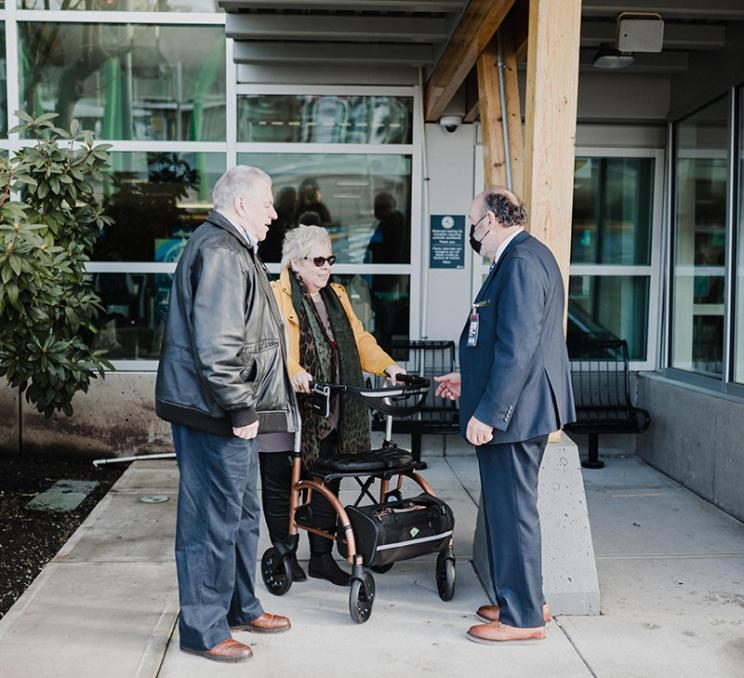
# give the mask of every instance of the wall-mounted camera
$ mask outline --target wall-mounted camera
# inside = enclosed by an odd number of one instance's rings
[[[459,127],[462,123],[462,116],[454,115],[445,115],[440,118],[439,123],[442,130],[449,134],[454,133]]]

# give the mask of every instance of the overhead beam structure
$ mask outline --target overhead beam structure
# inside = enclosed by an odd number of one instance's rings
[[[330,11],[368,11],[381,12],[386,11],[400,13],[444,13],[460,11],[462,4],[461,0],[301,0],[252,0],[248,2],[244,0],[219,0],[219,6],[228,11],[236,11],[247,8],[256,9],[288,10],[295,9],[307,11],[325,10]]]
[[[337,16],[262,14],[241,14],[229,13],[226,17],[226,36],[238,40],[290,40],[362,42],[377,42],[424,43],[441,42],[447,39],[448,32],[445,20],[441,18],[417,17],[402,17],[392,21],[385,17]]]
[[[516,0],[471,0],[466,7],[435,67],[426,85],[425,98],[425,120],[432,122],[438,120],[449,103],[476,63],[479,56],[489,43]]]
[[[414,67],[430,64],[433,58],[431,45],[394,45],[347,43],[338,44],[277,42],[269,41],[237,41],[234,46],[233,55],[234,62],[238,64],[296,64],[321,63],[325,64],[364,65],[389,64]]]
[[[704,50],[717,50],[724,46],[726,39],[726,31],[725,26],[717,25],[681,24],[665,23],[664,29],[663,44],[663,49]],[[595,21],[584,21],[581,27],[581,47],[596,47],[603,43],[614,43],[616,39],[616,26],[615,22]]]
[[[665,19],[698,19],[708,21],[730,20],[734,21],[744,19],[744,3],[740,0],[707,0],[703,2],[699,0],[584,0],[582,7],[583,15],[589,17],[614,17],[623,12],[657,12]]]
[[[507,19],[479,58],[477,64],[477,78],[479,95],[481,127],[484,151],[484,178],[486,186],[496,185],[509,186],[518,194],[522,195],[523,159],[523,142],[521,109],[519,95],[517,62],[512,35],[511,21]],[[499,55],[499,42],[502,51]]]

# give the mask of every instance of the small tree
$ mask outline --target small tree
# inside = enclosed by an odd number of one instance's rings
[[[0,373],[48,418],[61,409],[68,416],[72,414],[71,400],[78,390],[87,391],[90,381],[112,366],[102,357],[104,352],[91,350],[90,341],[96,330],[95,321],[101,306],[85,267],[99,233],[111,220],[104,215],[96,199],[91,181],[106,182],[110,145],[95,145],[93,133],[81,130],[74,119],[68,132],[53,125],[54,114],[45,114],[37,118],[19,112],[20,126],[11,131],[24,132],[36,141],[35,145],[23,148],[8,160],[0,159]]]

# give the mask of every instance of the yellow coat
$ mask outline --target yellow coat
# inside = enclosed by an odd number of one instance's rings
[[[331,283],[331,288],[337,295],[346,313],[351,325],[359,354],[362,369],[367,372],[380,375],[395,362],[378,344],[374,337],[366,331],[353,310],[345,288],[341,284]],[[300,330],[298,317],[292,303],[291,288],[288,269],[284,268],[281,272],[279,281],[272,282],[271,286],[287,330],[288,350],[288,370],[291,378],[304,369],[300,364]]]

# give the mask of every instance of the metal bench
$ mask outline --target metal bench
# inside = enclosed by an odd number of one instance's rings
[[[431,388],[418,412],[410,417],[404,418],[396,418],[393,422],[393,433],[411,434],[411,451],[416,462],[421,462],[421,439],[423,434],[446,434],[459,432],[459,410],[456,402],[435,397],[436,383]],[[405,342],[394,342],[389,346],[391,354],[406,371],[429,379],[454,371],[456,350],[454,341],[426,340],[416,340]],[[373,430],[384,430],[384,418],[378,416],[373,418]]]
[[[570,432],[589,435],[589,457],[581,463],[583,467],[595,469],[604,467],[604,462],[599,459],[598,438],[600,434],[637,434],[646,430],[650,423],[650,415],[646,410],[633,406],[630,395],[629,366],[627,342],[620,339],[588,339],[572,349],[571,362],[571,374],[576,405],[577,421],[564,427]]]

